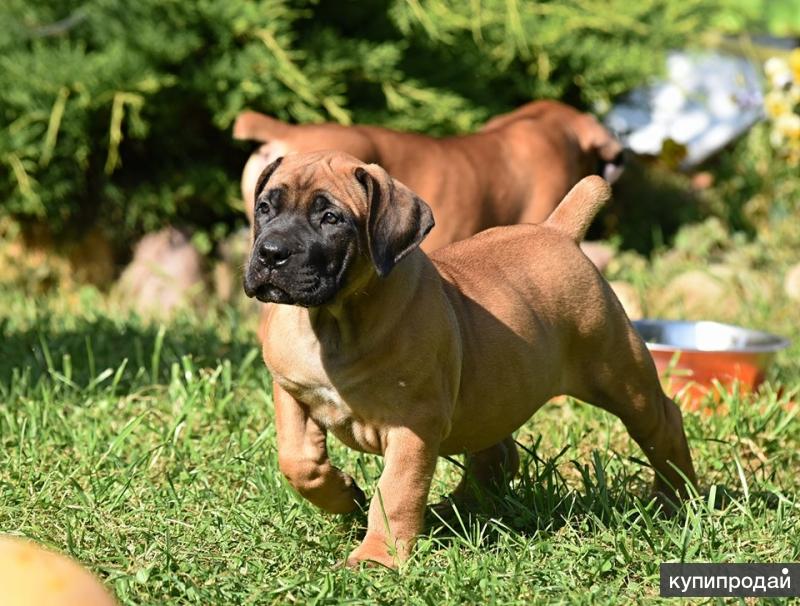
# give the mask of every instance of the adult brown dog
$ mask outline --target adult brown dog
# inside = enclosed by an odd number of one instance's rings
[[[336,124],[291,125],[259,113],[245,112],[238,116],[233,133],[235,138],[265,142],[249,159],[242,176],[242,190],[248,217],[252,220],[255,184],[264,167],[278,157],[289,153],[328,150],[344,151],[367,163],[377,163],[430,203],[438,223],[422,246],[424,251],[432,251],[493,226],[542,221],[549,215],[571,187],[584,176],[599,173],[612,180],[621,172],[622,146],[593,116],[556,101],[538,101],[493,119],[477,134],[439,138],[374,126],[358,125],[348,127]]]
[[[438,455],[468,453],[466,476],[485,486],[514,473],[518,462],[511,434],[550,398],[563,393],[596,404],[620,417],[656,470],[655,490],[665,494],[684,493],[695,477],[678,407],[662,392],[652,359],[609,286],[576,244],[609,193],[607,183],[594,176],[577,185],[545,224],[495,228],[426,256],[418,247],[435,223],[428,205],[381,168],[336,151],[289,155],[270,164],[256,185],[254,241],[244,280],[245,292],[264,302],[263,357],[273,377],[279,466],[294,488],[320,508],[337,514],[351,511],[365,498],[351,477],[330,464],[325,439],[328,430],[353,449],[385,456],[385,467],[369,509],[367,535],[347,560],[350,565],[369,560],[392,567],[407,557],[420,528]],[[464,494],[472,483],[464,479],[456,494]]]

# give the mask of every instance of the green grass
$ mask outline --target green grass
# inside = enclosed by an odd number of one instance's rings
[[[434,604],[625,603],[658,601],[658,563],[664,561],[744,561],[783,562],[800,560],[800,411],[787,405],[800,389],[800,327],[785,325],[794,348],[779,358],[771,383],[759,397],[725,394],[729,415],[686,414],[686,428],[704,491],[672,519],[656,514],[646,499],[651,472],[617,420],[593,408],[573,402],[547,405],[517,435],[523,449],[523,472],[506,493],[492,496],[485,511],[444,521],[432,516],[412,559],[401,571],[337,569],[362,532],[365,517],[336,518],[319,512],[292,492],[277,470],[269,379],[256,346],[254,318],[231,309],[215,310],[202,319],[186,317],[161,327],[115,313],[93,290],[32,300],[14,291],[0,291],[0,531],[29,537],[74,557],[99,575],[123,604],[252,604],[273,603]],[[354,453],[336,445],[331,454],[370,492],[383,464],[379,458]],[[458,465],[442,459],[430,500],[446,495],[457,479]]]

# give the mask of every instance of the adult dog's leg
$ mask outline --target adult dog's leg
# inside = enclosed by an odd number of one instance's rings
[[[417,536],[422,531],[424,514],[431,482],[437,462],[440,433],[429,431],[421,433],[406,427],[398,427],[389,430],[386,437],[387,441],[384,452],[385,464],[376,492],[370,504],[367,533],[362,543],[348,556],[347,565],[354,566],[363,561],[374,562],[393,568],[408,558]]]
[[[274,383],[275,418],[277,435],[279,467],[290,483],[299,493],[320,508],[333,513],[347,513],[356,509],[359,504],[365,501],[364,495],[351,477],[332,465],[328,457],[326,442],[326,432],[309,416],[307,408]]]

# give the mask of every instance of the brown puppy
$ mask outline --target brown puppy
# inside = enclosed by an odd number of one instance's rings
[[[247,163],[242,176],[242,189],[247,215],[252,220],[255,183],[262,170],[272,161],[291,152],[338,150],[346,152],[367,163],[377,163],[431,204],[438,223],[422,246],[424,251],[432,251],[493,226],[543,221],[573,185],[584,176],[600,173],[612,180],[621,170],[622,148],[619,142],[592,116],[555,101],[541,101],[528,104],[514,112],[492,119],[479,134],[441,138],[363,125],[347,127],[336,124],[290,125],[262,114],[247,112],[240,114],[234,127],[234,137],[265,142]]]
[[[369,560],[392,566],[406,558],[421,527],[431,481],[439,455],[467,453],[467,475],[486,485],[516,472],[517,459],[511,434],[550,398],[563,393],[595,404],[619,416],[656,470],[655,489],[670,496],[695,478],[678,407],[662,392],[652,359],[609,286],[576,244],[609,194],[608,185],[598,177],[587,178],[575,187],[545,224],[494,228],[428,256],[418,248],[434,221],[428,205],[382,169],[338,152],[289,155],[270,164],[258,181],[253,251],[243,281],[246,293],[264,302],[263,357],[273,376],[279,467],[297,491],[321,508],[334,513],[350,512],[365,498],[351,477],[333,466],[326,455],[326,435],[329,430],[351,448],[385,456],[385,467],[369,509],[367,537],[348,559],[350,565]]]
[[[579,170],[586,175],[598,174],[613,184],[619,177],[623,169],[624,157],[622,145],[593,115],[579,112],[565,104],[550,100],[543,100],[529,103],[509,113],[498,115],[491,119],[481,128],[480,133],[504,129],[514,122],[521,120],[536,120],[544,132],[548,132],[557,142],[556,147],[568,146],[571,142],[577,142],[577,146],[582,152],[577,158],[581,164]]]

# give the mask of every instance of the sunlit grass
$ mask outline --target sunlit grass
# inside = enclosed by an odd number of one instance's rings
[[[0,407],[0,528],[5,532],[27,536],[73,556],[100,575],[123,603],[433,603],[629,602],[657,597],[659,561],[796,561],[800,556],[800,507],[797,496],[800,467],[800,422],[796,405],[798,383],[755,396],[724,394],[729,414],[686,413],[686,427],[702,484],[701,493],[673,518],[658,514],[647,498],[651,471],[616,419],[589,406],[568,400],[546,406],[518,433],[523,473],[504,494],[489,495],[482,511],[428,517],[428,529],[410,561],[399,573],[381,570],[355,572],[336,568],[358,541],[364,517],[334,518],[313,508],[289,489],[277,469],[269,380],[252,334],[254,319],[229,308],[202,319],[182,318],[166,326],[149,325],[107,309],[103,300],[87,290],[79,304],[68,309],[61,297],[42,298],[34,307],[18,293],[2,293]],[[333,445],[332,454],[369,491],[380,475],[382,460]],[[458,479],[458,465],[442,459],[430,500],[440,500]]]
[[[254,318],[226,308],[199,319],[186,316],[163,327],[118,314],[88,290],[71,303],[58,296],[31,301],[13,292],[0,293],[0,530],[26,536],[71,555],[101,576],[123,604],[390,603],[398,604],[571,602],[621,604],[657,598],[659,561],[746,561],[783,562],[800,560],[800,422],[798,406],[797,348],[779,358],[772,382],[757,396],[723,394],[729,415],[708,414],[710,406],[686,415],[687,431],[701,481],[702,491],[674,518],[658,514],[648,499],[651,471],[617,419],[589,406],[568,400],[546,406],[518,433],[523,471],[505,493],[487,496],[486,508],[476,513],[457,512],[443,520],[430,512],[427,531],[409,563],[398,573],[384,570],[354,571],[335,568],[355,545],[364,524],[363,515],[340,519],[321,513],[291,491],[277,470],[269,377],[262,364],[253,331]],[[382,461],[335,445],[331,453],[370,493],[380,473]],[[442,459],[430,499],[440,499],[457,482],[458,466]]]

